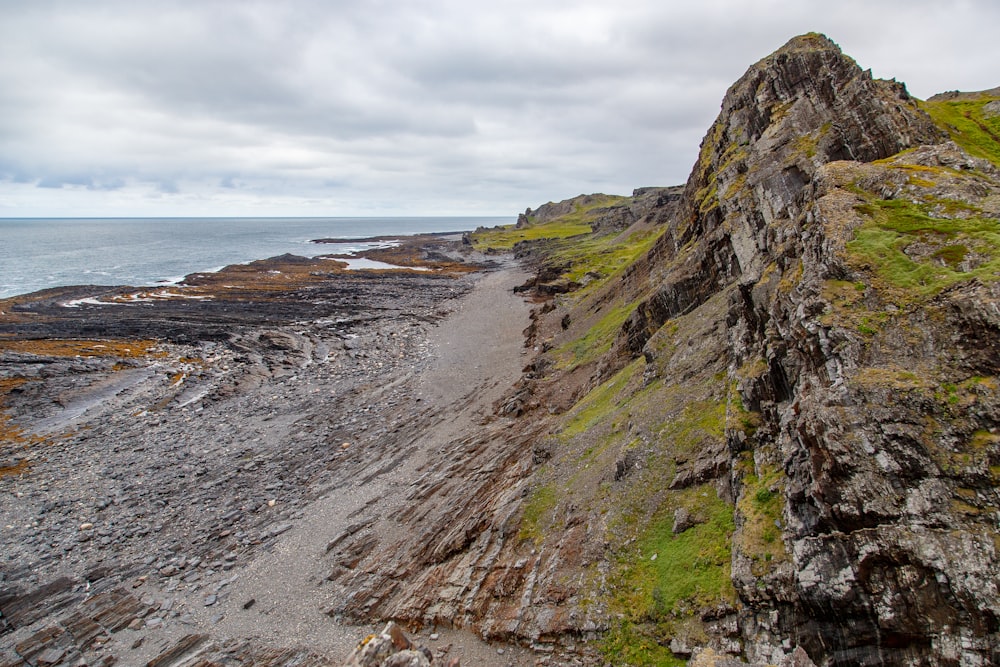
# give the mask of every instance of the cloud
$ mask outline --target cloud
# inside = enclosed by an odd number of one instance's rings
[[[998,86],[993,65],[1000,56],[991,28],[1000,22],[1000,5],[986,0],[939,4],[923,0],[868,3],[852,0],[823,5],[772,0],[750,4],[721,0],[690,3],[522,0],[486,5],[449,0],[293,1],[73,1],[5,2],[0,30],[0,214],[47,215],[70,207],[94,215],[242,214],[505,213],[586,191],[627,192],[637,186],[683,182],[693,165],[700,139],[718,111],[725,89],[751,65],[796,34],[814,30],[825,32],[877,76],[902,78],[919,97],[952,88],[977,89]],[[26,183],[49,194],[37,198]]]

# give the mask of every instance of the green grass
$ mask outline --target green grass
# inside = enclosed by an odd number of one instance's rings
[[[956,283],[976,278],[985,281],[996,280],[1000,271],[1000,221],[991,218],[973,217],[963,219],[934,217],[927,212],[934,203],[919,204],[903,200],[875,200],[856,208],[870,220],[856,230],[854,239],[846,245],[849,255],[856,262],[870,267],[888,286],[898,288],[912,295],[931,296]],[[916,241],[936,248],[928,258],[914,259],[903,251]],[[958,265],[973,251],[983,258],[981,263],[970,271],[960,271]]]
[[[474,247],[478,250],[484,250],[491,249],[501,251],[510,251],[514,245],[522,241],[545,239],[556,239],[572,237],[589,234],[592,230],[590,223],[558,220],[552,222],[520,228],[510,225],[497,229],[489,229],[476,232],[472,237]]]
[[[551,523],[553,511],[557,503],[557,491],[550,483],[536,488],[532,493],[525,505],[519,532],[519,541],[530,540],[539,545],[543,540],[545,531]]]
[[[586,205],[577,205],[574,211],[547,222],[533,223],[521,228],[511,225],[500,228],[481,230],[471,235],[473,246],[478,250],[492,249],[499,251],[511,250],[516,243],[528,240],[551,239],[561,239],[585,235],[592,232],[591,224],[598,217],[600,209],[627,202],[627,197],[606,195],[598,197]]]
[[[667,649],[670,638],[690,631],[701,609],[712,607],[722,601],[733,602],[736,596],[731,581],[731,541],[734,530],[733,507],[719,498],[711,485],[702,485],[676,494],[656,512],[634,543],[620,554],[617,572],[618,582],[611,608],[621,619],[603,640],[603,652],[617,664],[644,665],[671,665],[684,664]],[[704,521],[675,536],[672,531],[674,509],[683,505]]]
[[[945,100],[921,103],[922,108],[927,112],[938,126],[946,130],[955,142],[972,155],[987,159],[1000,167],[1000,117],[987,118],[983,112],[985,104],[998,98],[984,97],[978,100]]]
[[[738,504],[738,508],[743,520],[739,537],[739,544],[743,552],[752,559],[754,574],[760,576],[773,564],[787,559],[780,531],[775,522],[782,520],[784,476],[780,468],[773,466],[761,466],[760,475],[748,474],[743,478],[744,492]]]
[[[657,639],[629,621],[619,620],[609,631],[603,639],[601,650],[610,664],[658,667],[683,667],[686,661],[673,655],[667,646],[661,645]]]
[[[633,586],[635,608],[644,609],[651,618],[663,618],[685,608],[695,609],[713,605],[721,599],[732,599],[734,595],[730,580],[731,536],[735,528],[732,506],[720,499],[711,486],[697,487],[699,493],[694,511],[706,513],[708,520],[677,535],[671,533],[674,519],[672,512],[657,518],[642,535],[638,541],[638,549],[629,555],[632,563],[628,577]]]
[[[564,438],[571,438],[588,431],[601,422],[611,418],[622,406],[619,400],[623,398],[623,391],[643,369],[645,363],[641,358],[634,361],[623,369],[610,379],[593,389],[576,404],[561,434]],[[631,397],[630,393],[624,396],[626,400]]]
[[[592,233],[591,223],[608,207],[628,202],[628,197],[600,196],[585,205],[577,205],[574,211],[545,223],[534,223],[520,229],[513,226],[479,231],[472,235],[472,242],[477,249],[507,251],[520,241],[545,239],[550,242],[545,246],[545,260],[548,265],[560,267],[562,279],[581,286],[569,297],[578,303],[610,282],[621,277],[623,273],[650,250],[664,231],[665,227],[634,230],[628,233]],[[637,305],[639,300],[631,303],[619,303],[611,308],[583,335],[559,347],[554,355],[562,369],[572,368],[594,360],[609,351],[622,325]]]
[[[675,452],[690,452],[706,441],[724,439],[726,420],[726,403],[722,400],[703,400],[693,402],[686,406],[680,415],[664,423],[658,433],[659,438],[672,443]]]
[[[573,368],[579,365],[596,359],[610,350],[613,343],[624,322],[637,306],[637,303],[619,303],[612,308],[582,336],[563,345],[556,349],[555,356],[559,361],[559,368]]]
[[[589,277],[599,276],[598,280],[592,283],[581,294],[585,293],[614,277],[649,251],[664,231],[662,227],[657,229],[634,232],[623,239],[615,235],[594,236],[586,239],[575,239],[571,242],[564,243],[553,249],[551,255],[554,263],[569,267],[565,274],[565,278],[582,283]]]

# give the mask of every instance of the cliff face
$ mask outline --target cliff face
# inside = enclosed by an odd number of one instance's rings
[[[731,578],[744,611],[740,614],[745,655],[764,660],[781,641],[803,646],[817,662],[836,664],[984,664],[998,659],[997,519],[998,403],[996,379],[1000,325],[994,269],[981,270],[996,260],[998,247],[975,229],[997,229],[997,169],[989,162],[972,158],[948,142],[898,84],[873,81],[821,37],[799,38],[750,70],[727,94],[722,113],[703,144],[702,159],[688,183],[686,216],[658,247],[669,257],[689,238],[704,249],[706,238],[718,239],[697,264],[716,288],[696,283],[713,295],[733,284],[726,315],[728,375],[747,414],[743,426],[726,428],[731,489],[737,505]],[[669,272],[653,297],[637,309],[626,325],[631,350],[655,327],[643,350],[654,361],[659,324],[692,304],[679,302],[672,313],[660,304],[676,302],[676,281]],[[764,558],[751,538],[763,496],[779,494],[782,558]],[[772,477],[763,494],[748,498],[756,480]]]
[[[387,561],[370,558],[356,571],[366,584],[352,599],[368,614],[468,625],[485,634],[544,644],[589,640],[617,662],[669,664],[706,649],[758,663],[809,658],[818,665],[1000,664],[1000,420],[1000,146],[989,94],[919,103],[898,82],[874,80],[824,36],[806,34],[750,68],[728,91],[683,192],[639,191],[603,227],[591,210],[592,235],[535,241],[517,248],[562,288],[545,290],[541,278],[531,284],[541,301],[527,333],[536,353],[490,427],[456,456],[479,471],[473,480],[430,474],[414,493],[422,508],[401,518],[416,528]],[[571,217],[579,225],[585,201],[571,200],[522,217],[520,231]],[[400,572],[415,584],[399,586]]]

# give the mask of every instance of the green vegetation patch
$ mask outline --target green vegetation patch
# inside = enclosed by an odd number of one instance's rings
[[[662,424],[658,434],[660,438],[670,442],[675,452],[690,452],[707,441],[724,439],[725,433],[727,406],[724,400],[709,399],[692,402],[685,407],[679,416],[674,417]]]
[[[887,286],[906,291],[908,295],[931,296],[956,283],[976,278],[985,281],[997,280],[1000,270],[1000,221],[991,218],[973,217],[962,219],[934,217],[927,212],[933,203],[917,203],[901,200],[874,200],[855,208],[870,220],[856,230],[854,239],[846,245],[850,257],[856,264],[867,265]],[[971,252],[979,258],[975,266],[963,271],[960,267]]]
[[[772,564],[788,559],[784,548],[779,523],[782,518],[784,475],[778,467],[764,465],[759,468],[759,474],[750,474],[743,478],[744,491],[737,505],[743,521],[738,540],[741,549],[752,561],[752,570],[755,575],[760,576],[766,573]]]
[[[987,159],[1000,167],[1000,116],[989,116],[983,111],[986,104],[999,98],[985,96],[977,100],[944,100],[921,103],[921,107],[927,112],[938,126],[946,130],[956,143],[972,155]]]
[[[631,583],[629,596],[633,609],[644,609],[652,619],[664,618],[687,609],[692,611],[716,604],[720,599],[734,600],[730,576],[731,537],[735,529],[732,506],[719,498],[712,486],[693,487],[684,499],[693,513],[704,515],[706,521],[675,535],[672,531],[674,520],[673,510],[657,516],[639,538],[637,545],[624,559],[629,569],[625,579]]]
[[[560,219],[552,222],[518,228],[512,225],[475,232],[472,237],[474,247],[481,251],[488,250],[509,251],[519,242],[530,240],[567,238],[587,234],[592,231],[590,224],[585,222],[573,222]]]
[[[610,419],[620,410],[633,394],[626,390],[641,373],[644,366],[644,360],[639,358],[627,366],[610,379],[590,391],[574,408],[569,419],[561,433],[564,438],[571,438],[586,432],[600,423]]]
[[[596,359],[610,350],[615,339],[625,321],[638,305],[638,302],[616,304],[582,336],[563,345],[556,349],[554,354],[559,361],[560,368],[571,368]]]
[[[547,254],[552,265],[566,267],[561,278],[583,286],[567,297],[581,302],[605,285],[620,278],[624,272],[649,251],[664,231],[663,227],[650,230],[641,230],[619,235],[593,235],[557,243]],[[584,334],[559,346],[553,353],[560,368],[569,369],[594,360],[609,351],[628,316],[637,308],[642,299],[629,302],[617,302],[599,317]]]
[[[644,631],[642,627],[630,621],[623,619],[616,622],[603,639],[601,649],[609,664],[662,667],[682,667],[687,664],[685,660],[677,657],[653,635]]]
[[[552,263],[569,267],[563,276],[568,279],[581,284],[586,283],[586,287],[579,295],[585,294],[616,276],[650,250],[666,228],[661,226],[655,229],[635,231],[625,236],[605,235],[579,239],[560,244],[551,251]]]
[[[513,225],[477,231],[471,235],[472,244],[477,250],[484,251],[490,249],[500,251],[511,250],[516,243],[529,240],[550,239],[561,239],[588,234],[592,231],[591,223],[598,217],[600,209],[627,202],[627,197],[606,195],[595,197],[586,205],[578,204],[573,211],[548,222],[535,222],[520,228]]]
[[[699,610],[735,600],[735,594],[731,581],[731,541],[734,530],[733,507],[721,499],[710,485],[702,485],[675,494],[655,512],[634,543],[619,555],[616,592],[612,601],[612,610],[618,614],[620,621],[604,639],[603,649],[608,657],[617,656],[616,661],[634,665],[668,665],[683,664],[664,646],[672,637],[688,635],[697,624],[690,622],[698,616]],[[698,518],[699,523],[678,534],[673,533],[674,511],[682,506]]]
[[[551,524],[553,520],[553,512],[557,504],[558,496],[556,489],[551,483],[535,488],[525,505],[519,532],[519,541],[531,540],[538,544],[542,542],[545,531]]]

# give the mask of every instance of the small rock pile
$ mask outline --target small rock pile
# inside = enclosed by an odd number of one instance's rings
[[[395,622],[390,621],[379,634],[370,635],[359,644],[344,663],[344,667],[430,667],[435,664],[432,652],[426,647],[415,645]],[[459,667],[460,663],[457,657],[450,657],[445,665],[449,667]]]

